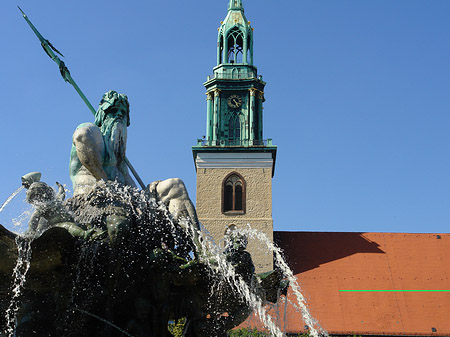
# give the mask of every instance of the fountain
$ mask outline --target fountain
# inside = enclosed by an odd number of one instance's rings
[[[65,188],[57,182],[58,192],[41,180],[41,173],[33,172],[22,177],[22,186],[1,206],[0,211],[25,187],[26,201],[34,207],[27,232],[20,235],[9,231],[0,224],[0,337],[54,336],[75,337],[103,336],[162,337],[173,335],[168,330],[169,322],[184,320],[183,337],[226,337],[228,331],[245,321],[252,313],[256,313],[270,335],[281,337],[285,335],[265,309],[268,303],[277,303],[291,285],[297,301],[295,305],[303,314],[313,336],[326,335],[309,314],[295,279],[281,256],[280,250],[263,235],[250,229],[232,231],[227,234],[225,248],[220,248],[212,241],[200,224],[184,183],[178,178],[157,181],[145,186],[125,156],[130,113],[127,96],[111,91],[104,94],[96,111],[92,107],[73,80],[68,69],[55,53],[59,53],[36,29],[22,11],[23,16],[40,40],[45,52],[58,64],[62,77],[73,85],[95,116],[95,123],[83,123],[75,129],[70,157],[70,175],[73,185],[73,196],[65,201]],[[248,237],[257,238],[266,248],[274,253],[276,269],[263,274],[256,274],[251,255],[246,251]],[[129,170],[133,173],[141,188],[136,187]]]
[[[246,237],[239,233],[230,233],[226,247],[222,250],[210,242],[198,222],[195,211],[182,180],[176,178],[155,182],[141,189],[135,187],[124,164],[126,137],[126,128],[129,123],[129,111],[127,97],[111,91],[103,96],[96,114],[96,123],[83,123],[74,133],[74,143],[71,154],[70,172],[74,187],[74,196],[66,200],[64,188],[58,183],[58,193],[40,179],[42,174],[35,172],[22,176],[22,186],[27,189],[26,199],[35,209],[29,221],[29,228],[25,234],[17,235],[0,226],[0,312],[0,330],[7,336],[27,337],[32,336],[169,336],[168,321],[186,318],[184,336],[227,336],[227,331],[242,323],[255,309],[275,336],[283,335],[264,311],[264,303],[276,302],[281,294],[286,294],[288,284],[281,269],[257,276],[251,257],[246,250]],[[92,142],[102,143],[97,152],[92,151]]]

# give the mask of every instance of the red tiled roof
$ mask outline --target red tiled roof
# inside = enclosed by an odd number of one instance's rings
[[[367,233],[274,232],[275,241],[284,251],[287,260],[298,280],[311,312],[325,330],[332,334],[391,335],[423,335],[450,336],[450,292],[343,292],[339,290],[450,290],[450,234]],[[299,313],[287,306],[287,332],[304,332],[304,324]]]

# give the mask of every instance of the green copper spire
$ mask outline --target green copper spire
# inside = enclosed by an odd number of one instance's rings
[[[257,158],[252,156],[262,154],[271,153],[273,162],[272,175],[275,165],[277,147],[272,144],[272,139],[263,139],[263,104],[265,100],[264,89],[266,85],[254,64],[253,53],[253,28],[244,13],[243,0],[229,0],[227,16],[221,23],[218,29],[217,50],[217,63],[213,70],[213,75],[208,77],[204,85],[206,89],[206,131],[202,139],[198,139],[197,145],[192,148],[195,161],[210,160],[201,158],[221,158],[217,163],[218,167],[226,162],[241,165],[241,158]],[[215,157],[209,157],[204,154],[212,155]]]
[[[213,69],[213,76],[208,76],[207,82],[204,84],[207,90],[207,122],[206,133],[202,142],[205,146],[216,147],[228,147],[249,149],[254,147],[259,149],[273,146],[263,139],[263,108],[265,83],[253,63],[253,29],[250,22],[246,19],[241,0],[229,0],[228,14],[219,27],[217,45],[217,64]]]
[[[228,11],[229,10],[244,10],[243,7],[242,0],[230,0],[229,5]]]
[[[243,7],[242,0],[230,0],[229,4],[228,13],[226,17],[219,28],[218,37],[218,46],[217,65],[224,64],[232,64],[253,65],[253,29],[245,16]]]
[[[217,50],[217,64],[213,69],[213,75],[208,77],[204,85],[207,91],[206,132],[193,148],[194,160],[199,159],[198,154],[212,153],[223,154],[222,158],[226,161],[241,162],[235,154],[258,153],[272,153],[273,164],[275,162],[277,147],[272,144],[272,139],[263,139],[263,104],[265,100],[264,89],[266,85],[254,64],[253,53],[253,29],[250,22],[245,17],[242,0],[229,0],[228,13],[218,29]]]

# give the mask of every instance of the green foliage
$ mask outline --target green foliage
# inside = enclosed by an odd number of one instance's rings
[[[252,329],[244,328],[246,329],[233,330],[227,333],[231,337],[269,337],[270,335],[264,332],[259,331],[256,329]]]
[[[257,329],[253,329],[245,328],[246,329],[233,330],[228,333],[230,337],[271,337],[271,336],[268,332],[258,331]],[[302,334],[295,335],[295,337],[309,337],[311,336],[308,333]]]
[[[168,329],[171,334],[175,337],[182,337],[183,333],[183,329],[186,322],[186,318],[182,318],[175,322],[170,322],[168,325]]]
[[[254,329],[246,328],[236,330],[232,330],[228,332],[228,337],[271,337],[269,333],[262,331],[258,331],[255,327]],[[169,323],[168,328],[169,332],[175,337],[182,337],[183,328],[186,322],[186,318],[180,318],[177,322]],[[310,333],[304,333],[302,334],[292,335],[292,337],[310,337]],[[361,337],[363,336],[354,334],[351,336],[346,337]],[[334,336],[329,336],[332,337]]]

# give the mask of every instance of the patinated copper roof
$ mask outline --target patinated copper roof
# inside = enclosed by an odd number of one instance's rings
[[[294,272],[307,299],[310,312],[330,334],[385,335],[423,335],[450,336],[450,292],[403,292],[405,290],[450,290],[450,234],[367,233],[311,232],[275,232],[274,236],[277,243],[285,252],[287,260]],[[304,332],[304,324],[299,313],[288,305],[287,312],[287,332]],[[402,292],[344,292],[340,290],[401,290]]]

